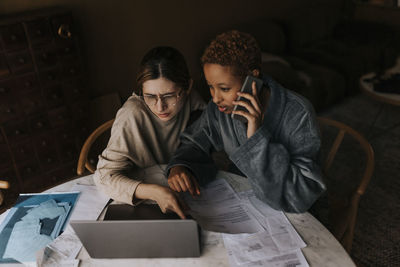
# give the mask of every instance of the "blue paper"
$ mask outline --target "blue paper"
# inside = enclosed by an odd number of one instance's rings
[[[57,237],[65,228],[80,192],[72,192],[70,193],[36,194],[28,194],[20,195],[15,206],[10,211],[0,227],[0,263],[9,262],[34,262],[36,257],[35,252],[44,247]]]

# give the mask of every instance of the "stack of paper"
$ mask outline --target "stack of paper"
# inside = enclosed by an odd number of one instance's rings
[[[201,196],[193,198],[186,193],[185,200],[191,209],[190,213],[197,221],[203,229],[218,232],[222,232],[224,243],[228,253],[231,266],[308,266],[300,248],[307,246],[300,237],[286,217],[283,212],[274,210],[264,203],[257,199],[252,191],[242,192],[238,196],[224,179],[218,179],[201,189]]]
[[[53,241],[40,251],[36,253],[37,257],[37,265],[42,267],[63,266],[74,267],[79,265],[79,259],[76,258],[82,246],[80,240],[69,225],[64,232]],[[79,200],[77,202],[72,213],[70,220],[97,220],[97,219],[103,210],[109,200],[107,196],[100,192],[96,186],[91,183],[87,184],[75,184],[71,190],[80,192]]]
[[[68,193],[38,194],[24,194],[19,197],[16,204],[9,212],[0,226],[0,262],[31,262],[36,260],[36,251],[44,247],[58,237],[65,228],[73,207],[78,197],[79,192],[72,192]]]

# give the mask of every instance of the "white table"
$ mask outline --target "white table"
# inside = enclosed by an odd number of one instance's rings
[[[310,213],[296,214],[292,214],[286,213],[289,220],[294,226],[308,246],[302,250],[310,266],[325,266],[323,267],[338,266],[343,267],[355,265],[345,250],[329,231],[317,220]],[[220,233],[208,232],[203,236],[204,243],[201,257],[197,258],[144,259],[91,259],[85,249],[82,249],[78,256],[81,261],[79,267],[87,266],[141,266],[145,267],[152,266],[203,266],[207,267],[216,266],[229,266],[227,253]],[[226,179],[237,192],[249,190],[250,186],[246,178],[226,172],[220,171],[217,176]],[[93,184],[92,174],[63,184],[46,191],[54,192],[55,191],[69,191],[75,183]],[[158,171],[162,172],[161,167]]]

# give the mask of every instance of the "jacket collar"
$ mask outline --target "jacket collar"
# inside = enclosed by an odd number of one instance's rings
[[[263,124],[267,129],[274,137],[276,131],[274,130],[279,129],[279,125],[281,121],[285,107],[286,103],[286,90],[279,84],[268,75],[262,74],[262,78],[264,85],[270,88],[270,97],[268,101],[268,106],[265,113]]]

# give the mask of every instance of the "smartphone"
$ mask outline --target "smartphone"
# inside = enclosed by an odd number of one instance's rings
[[[252,85],[253,81],[255,81],[257,90],[257,93],[259,93],[263,85],[263,81],[261,79],[251,76],[246,76],[245,80],[241,88],[240,92],[252,94]],[[244,117],[237,114],[231,114],[232,119],[236,119],[241,121],[245,123],[247,123],[247,119]],[[239,105],[235,105],[233,109],[233,111],[240,110],[247,112],[247,109],[244,107]],[[237,101],[245,101],[250,103],[250,101],[244,97],[238,96]]]

